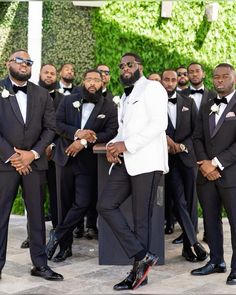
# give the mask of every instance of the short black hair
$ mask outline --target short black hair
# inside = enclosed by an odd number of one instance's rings
[[[50,63],[43,63],[41,66],[40,71],[44,68],[42,67],[49,66],[53,66],[56,70],[57,72],[56,66],[54,64]]]
[[[126,56],[131,56],[135,58],[135,61],[139,63],[140,64],[142,64],[142,60],[140,56],[135,53],[129,52],[125,53],[122,57],[122,58]]]
[[[88,73],[90,73],[94,72],[99,74],[102,80],[102,77],[103,79],[101,72],[96,69],[97,68],[91,68],[93,69],[88,69],[83,75],[83,79],[85,79]]]
[[[227,63],[222,63],[218,64],[215,68],[215,69],[218,68],[223,67],[227,67],[231,69],[233,71],[235,71],[235,69],[231,64]]]
[[[192,62],[188,65],[187,70],[189,73],[189,67],[192,65],[199,65],[201,68],[203,72],[204,70],[204,68],[202,64],[198,62]]]
[[[96,69],[98,69],[98,67],[103,66],[105,66],[109,68],[110,70],[110,68],[107,64],[103,63],[99,64],[96,66]]]
[[[187,67],[183,65],[181,65],[176,68],[176,72],[180,69],[186,69],[187,71]]]
[[[165,68],[161,74],[161,78],[163,78],[163,74],[168,71],[171,71],[176,73],[177,76],[177,74],[176,70],[171,68],[167,68],[166,70]]]
[[[74,69],[75,65],[74,64],[70,62],[65,62],[67,63],[63,63],[59,69],[59,72],[62,70],[65,65],[71,65]]]

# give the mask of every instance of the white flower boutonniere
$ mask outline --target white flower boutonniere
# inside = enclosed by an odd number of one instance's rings
[[[73,103],[73,107],[77,109],[79,112],[80,110],[81,103],[78,101],[74,101]]]
[[[114,96],[113,99],[113,101],[119,108],[120,104],[120,97],[118,96]]]
[[[210,109],[211,111],[209,115],[211,115],[213,113],[217,113],[218,115],[219,109],[219,104],[218,106],[215,102],[211,107]]]
[[[8,98],[9,96],[13,96],[13,94],[10,94],[10,93],[6,88],[0,87],[0,93],[3,99],[4,98]]]

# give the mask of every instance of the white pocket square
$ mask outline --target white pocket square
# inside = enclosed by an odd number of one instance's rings
[[[235,117],[236,116],[234,112],[229,112],[226,114],[226,118]]]
[[[189,108],[188,108],[184,106],[183,105],[182,112],[189,111]]]
[[[96,117],[99,119],[104,119],[106,117],[105,114],[100,114]]]

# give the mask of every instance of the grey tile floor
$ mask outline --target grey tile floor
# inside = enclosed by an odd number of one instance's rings
[[[60,264],[51,262],[48,263],[54,270],[63,274],[65,279],[61,282],[52,282],[44,280],[40,278],[30,276],[31,263],[28,250],[21,249],[20,245],[26,236],[26,221],[25,217],[12,215],[10,220],[7,261],[2,273],[2,279],[0,282],[0,295],[13,294],[54,294],[58,295],[63,294],[118,294],[111,287],[125,277],[127,272],[130,270],[130,266],[112,266],[98,265],[98,245],[96,241],[89,241],[85,239],[76,239],[73,246],[73,256]],[[236,286],[227,286],[225,283],[229,270],[224,274],[215,274],[204,277],[194,277],[190,275],[191,269],[204,265],[204,262],[200,263],[191,263],[184,260],[181,256],[182,245],[174,245],[170,242],[180,233],[180,229],[176,229],[175,233],[166,237],[166,264],[162,266],[156,266],[150,272],[148,285],[129,292],[119,292],[122,294],[223,294],[236,294]],[[228,268],[230,264],[231,252],[231,247],[228,222],[224,219],[225,247],[225,258]],[[199,239],[202,239],[202,220],[200,220],[200,226]],[[50,223],[47,221],[47,230],[51,228]]]

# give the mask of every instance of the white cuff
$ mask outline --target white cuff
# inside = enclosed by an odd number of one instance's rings
[[[34,150],[30,150],[34,155],[34,159],[36,160],[40,158],[40,155]]]
[[[214,157],[212,160],[212,165],[216,167],[219,167],[220,170],[224,170],[224,168],[220,162],[217,158],[218,157]]]

